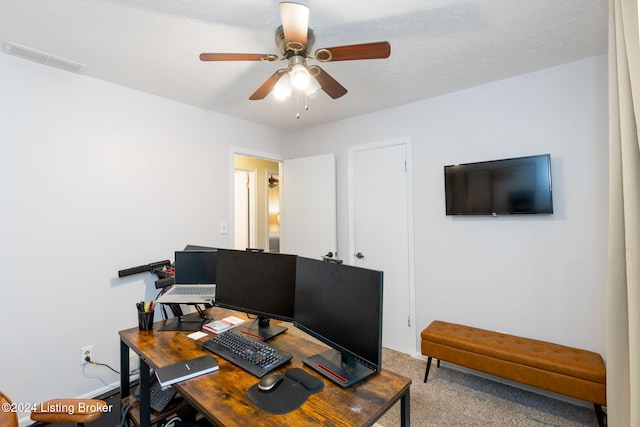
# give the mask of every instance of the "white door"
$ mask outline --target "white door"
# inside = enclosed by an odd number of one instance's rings
[[[316,156],[286,160],[283,163],[282,179],[281,216],[281,253],[294,254],[309,258],[318,259],[330,252],[335,256],[337,249],[336,210],[336,177],[335,158],[334,154]]]
[[[360,147],[354,147],[349,150],[349,162],[350,184],[349,189],[351,232],[350,240],[351,264],[384,272],[383,327],[383,346],[395,350],[414,355],[416,348],[413,323],[414,314],[413,291],[412,187],[410,155],[411,147],[409,137]]]

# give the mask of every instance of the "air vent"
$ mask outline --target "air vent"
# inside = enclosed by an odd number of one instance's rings
[[[85,66],[85,65],[40,51],[10,42],[5,42],[3,49],[4,52],[13,55],[35,62],[51,66],[56,68],[75,73],[80,73]]]

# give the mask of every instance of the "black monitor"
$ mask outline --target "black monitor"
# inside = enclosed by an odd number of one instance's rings
[[[257,339],[267,340],[280,333],[288,329],[281,325],[270,325],[270,319],[274,319],[293,322],[296,270],[296,256],[287,254],[267,253],[260,251],[218,249],[217,279],[215,305],[251,314],[257,315],[256,321],[239,326],[235,330]]]
[[[294,325],[331,347],[329,351],[307,358],[303,362],[341,386],[348,387],[381,370],[382,356],[382,317],[383,295],[383,272],[330,262],[299,257],[297,261]]]
[[[216,284],[217,256],[217,250],[213,249],[198,249],[196,250],[191,250],[175,251],[174,270],[174,284]]]

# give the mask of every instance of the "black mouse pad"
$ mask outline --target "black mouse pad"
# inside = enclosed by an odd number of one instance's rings
[[[275,387],[271,390],[267,391],[260,390],[257,383],[248,389],[248,398],[262,410],[271,414],[284,414],[292,411],[300,407],[307,399],[311,395],[322,390],[324,385],[323,381],[306,372],[300,368],[292,368],[285,373],[282,381]]]

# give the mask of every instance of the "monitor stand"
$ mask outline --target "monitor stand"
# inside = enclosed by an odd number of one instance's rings
[[[167,320],[159,330],[164,331],[198,331],[202,329],[202,326],[208,319],[198,304],[193,304],[199,314],[199,318],[191,317],[185,318],[179,304],[168,304],[175,317],[172,319]]]
[[[321,353],[304,359],[302,362],[339,385],[345,388],[357,383],[363,380],[376,372],[358,362],[353,357],[346,357],[335,349],[331,349]]]
[[[279,325],[271,325],[269,318],[258,316],[258,318],[247,324],[241,325],[233,328],[234,331],[262,341],[266,341],[286,331],[289,328]]]

